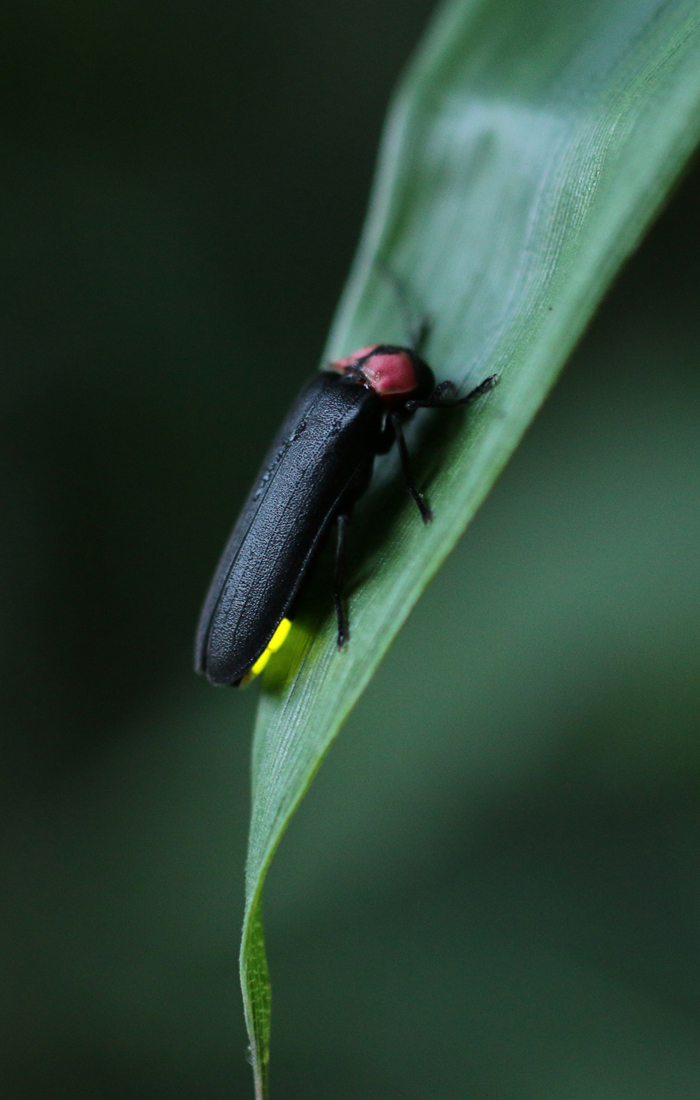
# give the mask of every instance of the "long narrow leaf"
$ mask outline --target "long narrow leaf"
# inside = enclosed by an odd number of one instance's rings
[[[394,102],[387,125],[368,223],[327,350],[335,357],[375,341],[406,341],[406,309],[392,283],[399,280],[413,313],[429,315],[433,328],[426,356],[439,377],[454,379],[465,391],[492,373],[499,375],[498,387],[463,414],[421,414],[412,437],[419,477],[436,517],[426,529],[401,488],[394,462],[385,460],[358,518],[349,599],[352,634],[349,646],[339,654],[323,563],[304,597],[292,634],[265,674],[253,753],[253,792],[241,974],[258,1099],[267,1097],[270,997],[261,918],[261,895],[266,871],[283,831],[333,739],[425,585],[454,545],[525,430],[616,271],[644,232],[700,135],[700,8],[696,0],[457,0],[440,11]]]

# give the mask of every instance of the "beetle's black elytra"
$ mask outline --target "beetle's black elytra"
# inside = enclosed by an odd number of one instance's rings
[[[406,484],[425,522],[431,519],[430,511],[414,484],[401,424],[420,407],[447,408],[465,404],[493,386],[493,376],[463,398],[444,397],[450,383],[435,388],[432,371],[413,350],[391,345],[373,345],[332,364],[332,370],[319,372],[302,391],[281,426],[226,545],[203,606],[196,637],[195,668],[217,685],[237,685],[261,671],[270,655],[282,644],[290,627],[287,616],[318,544],[329,525],[335,521],[338,531],[334,592],[340,648],[349,636],[342,598],[345,535],[354,503],[370,483],[374,458],[397,442]]]

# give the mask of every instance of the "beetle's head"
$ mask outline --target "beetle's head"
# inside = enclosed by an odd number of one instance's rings
[[[330,363],[331,368],[345,375],[356,378],[359,383],[375,391],[387,404],[398,405],[408,400],[416,400],[429,396],[435,385],[432,370],[413,350],[404,347],[382,344],[362,348],[349,357]]]

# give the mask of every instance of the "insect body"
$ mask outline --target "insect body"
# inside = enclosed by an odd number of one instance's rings
[[[195,667],[217,685],[237,685],[258,673],[287,636],[291,607],[324,531],[335,521],[338,535],[334,588],[339,648],[347,641],[348,631],[342,600],[344,540],[353,505],[369,484],[375,456],[398,444],[406,484],[426,523],[433,517],[413,482],[401,424],[420,407],[447,408],[466,403],[493,386],[491,377],[465,397],[456,400],[451,382],[435,387],[432,371],[412,349],[388,345],[373,345],[331,365],[333,369],[319,372],[303,389],[278,432],[223,553],[204,604],[197,633]]]

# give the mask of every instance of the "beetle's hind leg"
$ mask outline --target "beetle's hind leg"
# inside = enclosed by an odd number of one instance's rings
[[[336,518],[337,535],[335,563],[333,586],[333,595],[337,621],[337,641],[338,649],[341,650],[350,637],[347,618],[345,611],[343,592],[345,576],[345,554],[347,527],[350,521],[350,512],[341,512]]]

